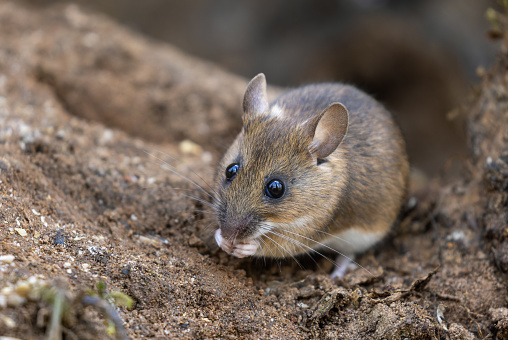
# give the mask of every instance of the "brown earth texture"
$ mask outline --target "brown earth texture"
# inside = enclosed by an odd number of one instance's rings
[[[218,157],[239,130],[241,101],[247,81],[165,45],[147,40],[105,18],[68,5],[35,12],[12,2],[0,1],[0,336],[21,339],[171,338],[176,339],[508,339],[508,50],[505,44],[493,69],[484,73],[482,81],[462,110],[467,122],[470,157],[455,161],[461,170],[456,177],[441,175],[410,191],[410,201],[401,222],[386,242],[356,260],[362,267],[349,271],[342,281],[331,281],[328,275],[333,265],[319,256],[283,261],[235,259],[216,248],[212,235],[217,226],[208,208],[207,194]],[[127,296],[133,299],[130,308],[121,303]],[[271,97],[279,90],[271,88]]]

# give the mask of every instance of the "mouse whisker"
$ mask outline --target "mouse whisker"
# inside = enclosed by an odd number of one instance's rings
[[[297,240],[286,235],[281,234],[276,232],[271,231],[273,230],[268,230],[268,232],[285,239],[289,241],[300,248],[301,250],[302,248],[303,253],[309,256],[314,263],[319,267],[320,267],[318,263],[314,260],[310,253],[308,249],[304,248],[304,244],[298,241]],[[315,251],[309,247],[306,247],[313,251]]]
[[[319,268],[321,267],[313,258],[311,255],[310,251],[305,248],[301,245],[294,242],[293,243],[301,248],[299,249],[302,249],[303,253],[307,255]],[[282,235],[278,233],[276,234],[281,237],[285,237],[285,239],[292,241],[296,241],[296,242],[298,241],[286,235]],[[269,231],[267,232],[271,232],[273,231],[271,227],[261,224],[261,228],[262,228]]]
[[[274,232],[272,229],[270,232],[273,234],[292,242],[297,245],[299,245],[302,249],[304,248],[308,249],[308,250],[316,253],[325,259],[333,264],[338,267],[339,266],[337,262],[331,259],[313,248],[287,235],[284,235],[280,233]],[[306,250],[306,255],[311,255],[307,252]]]
[[[270,252],[272,254],[272,258],[274,258],[279,268],[279,272],[281,272],[282,271],[281,262],[275,255],[275,254],[272,249],[265,240],[264,241],[262,237],[258,239],[262,244],[266,246],[266,247]],[[266,256],[262,256],[264,263],[265,267],[266,265]]]
[[[202,218],[204,219],[200,219],[199,221],[204,222],[210,222],[209,226],[210,224],[211,226],[212,222],[214,222],[217,220],[214,218]]]
[[[304,269],[302,265],[301,264],[292,253],[280,244],[267,235],[265,234],[264,236],[266,237],[279,247],[281,249],[289,254],[291,258],[295,259],[294,260],[301,269]],[[283,258],[285,258],[285,255],[283,255]]]
[[[169,164],[169,163],[158,157],[145,150],[144,152],[146,153],[157,160],[163,164],[160,165],[164,166],[165,164],[167,170],[176,175],[180,177],[188,182],[193,185],[206,195],[212,199],[215,203],[220,204],[220,200],[212,195],[207,191],[200,185],[193,180],[186,176],[171,168],[173,167]],[[206,181],[203,180],[207,186],[209,186],[206,182]],[[215,192],[213,189],[211,190]]]
[[[204,232],[208,230],[208,228],[210,228],[213,224],[214,226],[214,222],[217,220],[213,219],[203,219],[200,221],[210,221],[205,228],[203,228],[202,232]]]
[[[310,256],[310,252],[300,244],[298,244],[299,242],[290,237],[272,231],[269,227],[262,225],[260,225],[261,228],[267,230],[269,234],[270,233],[283,238],[290,241],[293,245],[297,246],[302,250],[304,254],[308,255],[317,266],[320,267],[318,263]],[[287,252],[288,252],[298,265],[299,265],[301,269],[305,269],[303,267],[292,253],[287,250],[288,249],[282,248]],[[265,234],[264,236],[268,238],[273,242],[276,243],[273,239],[269,237]],[[273,251],[272,254],[273,256]]]
[[[267,243],[261,238],[259,239],[260,243],[259,245],[260,249],[263,249],[263,246],[267,246]],[[262,256],[263,261],[265,266],[266,266],[266,257],[264,256]],[[269,248],[268,248],[269,250],[271,249]]]
[[[287,232],[307,240],[311,241],[336,253],[339,255],[344,257],[361,268],[367,272],[371,275],[374,276],[371,272],[364,267],[362,266],[358,263],[352,258],[347,256],[341,252],[325,244],[308,237],[299,234],[288,230],[282,230],[283,232]],[[331,261],[332,262],[337,266],[339,265],[334,261],[332,261],[327,257],[323,255],[314,249],[310,247],[309,248],[314,250],[315,252]],[[304,245],[307,247],[309,246]]]
[[[199,178],[216,196],[219,196],[218,192],[206,181],[198,174],[193,170],[188,167],[180,161],[174,157],[168,154],[158,150],[155,150],[155,152],[159,153],[173,160],[181,163],[187,170],[191,172]],[[164,162],[165,164],[169,166],[169,163],[162,160],[163,159],[158,158],[159,160]],[[145,154],[146,153],[150,155],[150,153],[145,150]],[[213,198],[211,194],[210,196]]]
[[[181,188],[171,187],[172,190],[178,191],[195,192],[196,190],[197,189],[191,188]],[[210,203],[214,205],[214,207],[217,207],[219,203],[220,205],[220,200],[216,198],[216,200],[208,203]],[[207,195],[208,197],[210,196],[208,195]]]
[[[276,257],[273,251],[269,246],[268,248],[268,243],[267,245],[266,241],[265,242],[261,236],[260,238],[258,238],[260,242],[261,242],[266,246],[267,246],[268,251],[269,250],[273,257]]]
[[[216,216],[217,214],[218,213],[206,210],[194,209],[194,211],[200,213],[205,214],[214,215]],[[216,221],[216,218],[209,218],[210,220],[212,219]],[[195,214],[195,216],[198,216],[198,214]],[[201,220],[203,220],[202,218]]]
[[[299,226],[299,228],[303,228],[307,229],[324,234],[328,236],[332,237],[336,239],[344,242],[348,244],[352,244],[351,242],[347,240],[332,234],[315,228],[313,228],[309,226]],[[336,223],[333,219],[332,221]]]
[[[215,210],[217,209],[217,206],[214,204],[200,198],[193,196],[185,194],[182,195],[188,198],[193,199]]]

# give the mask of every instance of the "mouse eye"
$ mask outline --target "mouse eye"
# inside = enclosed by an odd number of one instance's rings
[[[237,163],[232,163],[234,164],[230,164],[226,169],[226,173],[225,171],[227,181],[228,180],[232,180],[235,177],[237,173],[239,168],[239,164]]]
[[[276,199],[281,198],[284,194],[285,190],[284,185],[282,181],[277,179],[272,179],[266,186],[265,191],[265,195],[271,198]]]

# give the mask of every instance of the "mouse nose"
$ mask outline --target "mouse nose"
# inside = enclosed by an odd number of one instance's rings
[[[227,239],[235,239],[233,238],[241,239],[247,237],[252,231],[254,222],[254,218],[251,216],[246,216],[244,217],[227,217],[222,221],[220,221],[220,227],[223,237]]]

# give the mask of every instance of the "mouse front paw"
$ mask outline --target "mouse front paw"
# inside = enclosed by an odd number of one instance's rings
[[[215,239],[220,248],[229,254],[239,258],[243,258],[249,256],[254,255],[259,247],[259,242],[254,240],[242,240],[234,243],[227,239],[223,237],[220,228],[215,233]]]
[[[234,245],[232,255],[236,257],[241,258],[253,255],[256,253],[259,247],[259,242],[258,242],[254,240],[245,240],[239,242]]]
[[[215,239],[219,247],[227,253],[231,255],[233,251],[233,243],[223,237],[220,229],[218,229],[215,233]]]

